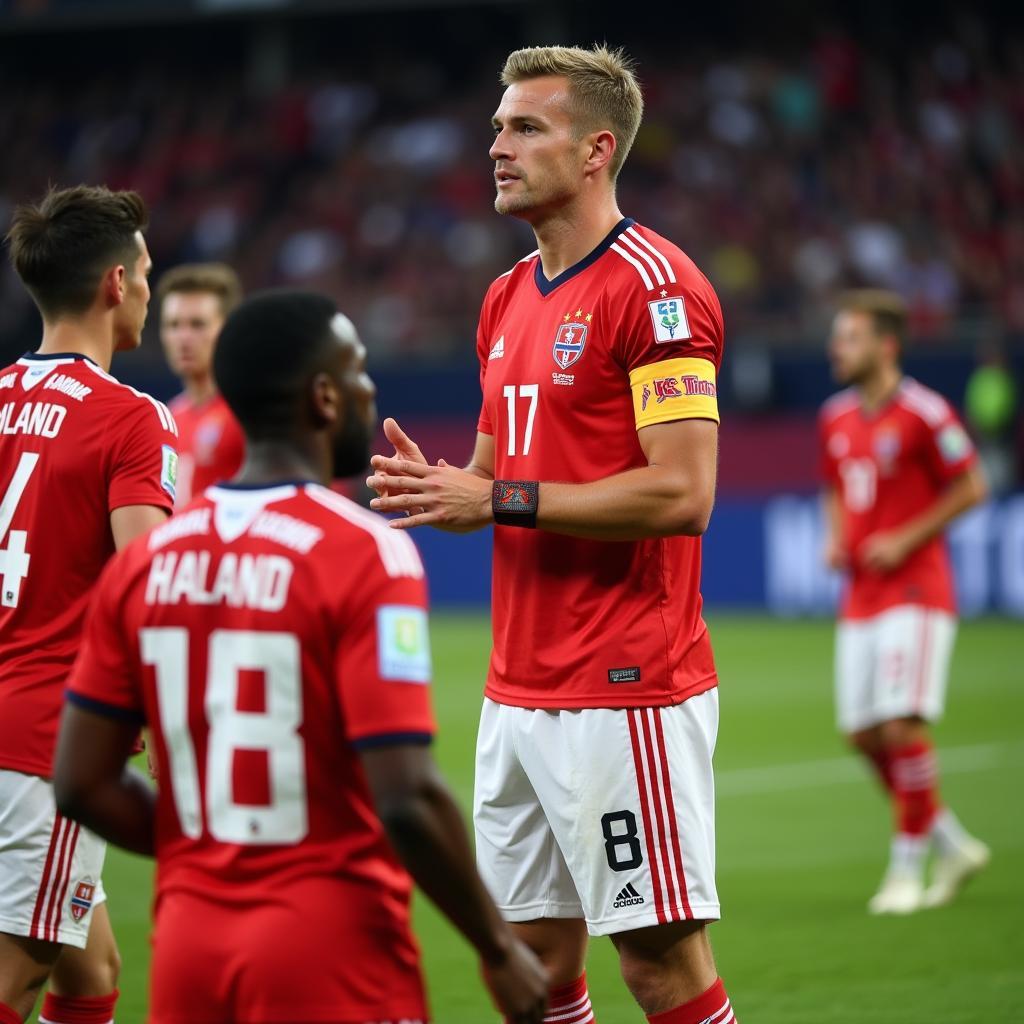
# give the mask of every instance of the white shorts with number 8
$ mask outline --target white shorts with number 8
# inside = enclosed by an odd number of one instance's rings
[[[540,918],[585,918],[591,935],[610,934],[684,919],[713,920],[721,916],[715,882],[713,755],[718,728],[718,692],[715,688],[677,705],[659,708],[552,710],[512,707],[485,699],[478,734],[474,803],[477,855],[481,875],[507,921],[527,921]]]

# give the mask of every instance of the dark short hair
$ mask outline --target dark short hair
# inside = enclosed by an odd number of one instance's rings
[[[218,298],[222,315],[226,317],[236,308],[241,300],[243,290],[237,273],[227,264],[217,262],[184,264],[172,268],[161,276],[156,292],[157,297],[161,303],[171,293],[196,294],[211,294]]]
[[[889,335],[894,336],[901,348],[906,344],[908,329],[908,310],[906,302],[898,293],[881,289],[855,289],[847,292],[841,296],[838,305],[840,311],[865,313],[871,318],[874,331],[878,335]]]
[[[82,313],[93,303],[101,279],[110,267],[119,264],[132,266],[140,253],[134,235],[148,225],[148,215],[145,203],[137,193],[129,191],[114,192],[104,187],[81,185],[65,189],[51,189],[39,203],[19,205],[15,210],[7,237],[12,265],[44,316],[49,319]]]
[[[230,314],[221,330],[213,359],[213,371],[218,388],[249,438],[257,440],[288,436],[294,428],[298,405],[304,388],[312,375],[325,368],[335,347],[329,344],[331,319],[338,313],[336,303],[322,294],[299,290],[276,289],[256,293],[244,301]]]

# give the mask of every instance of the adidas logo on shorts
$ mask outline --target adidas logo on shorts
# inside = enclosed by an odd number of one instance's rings
[[[627,884],[627,886],[620,891],[612,905],[616,909],[629,906],[639,905],[645,903],[644,899],[631,884]]]

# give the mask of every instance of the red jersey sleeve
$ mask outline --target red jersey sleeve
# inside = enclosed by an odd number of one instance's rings
[[[674,280],[653,292],[641,290],[630,278],[630,288],[621,300],[621,325],[614,342],[614,354],[629,375],[637,429],[656,423],[695,418],[719,420],[717,401],[717,374],[720,366],[724,341],[724,325],[720,306],[712,286],[694,266],[674,261]]]
[[[976,460],[976,448],[953,409],[944,401],[945,415],[933,422],[922,420],[925,458],[931,473],[941,482],[947,483],[967,470]]]
[[[489,342],[489,313],[494,286],[493,283],[484,298],[478,323],[476,343],[476,348],[480,369],[479,377],[481,396],[485,394],[485,378],[492,345]],[[480,412],[477,425],[478,432],[490,435],[494,435],[494,428],[487,411],[486,406],[482,399]]]
[[[353,614],[344,616],[336,656],[335,679],[349,740],[358,748],[405,741],[427,742],[436,730],[429,693],[432,676],[425,583],[423,578],[388,576],[380,565],[370,579],[364,579]]]
[[[115,426],[117,433],[113,448],[113,456],[108,488],[108,508],[111,512],[118,508],[133,505],[155,506],[171,512],[173,508],[177,471],[176,433],[170,411],[160,403],[147,399],[136,403],[131,413]]]
[[[823,412],[819,413],[818,422],[819,450],[819,469],[820,479],[826,487],[837,487],[840,481],[837,462],[831,453],[829,442],[831,434],[831,418]]]
[[[86,620],[81,646],[67,683],[67,699],[74,704],[114,717],[119,717],[142,723],[144,719],[140,672],[137,657],[132,651],[123,617],[123,609],[127,591],[125,570],[138,546],[134,544],[124,552],[111,558],[100,577]]]

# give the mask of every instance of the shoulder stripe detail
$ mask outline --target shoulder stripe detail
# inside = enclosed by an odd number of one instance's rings
[[[613,243],[609,248],[619,255],[636,269],[642,280],[647,290],[654,290],[654,284],[643,265],[634,257],[628,253],[617,243]]]
[[[900,389],[899,398],[900,403],[919,415],[932,428],[940,426],[949,416],[948,405],[942,397],[914,381],[907,380]]]
[[[621,241],[644,260],[653,272],[655,279],[659,286],[666,284],[666,278],[662,273],[660,268],[650,254],[645,251],[633,240],[627,236],[628,232],[620,236]]]
[[[858,407],[861,401],[854,388],[848,388],[833,395],[826,399],[821,408],[821,413],[827,417],[835,417]]]
[[[639,233],[634,225],[627,229],[626,233],[653,253],[662,264],[669,282],[676,283],[676,277],[670,262],[663,254]]]
[[[176,437],[178,436],[178,430],[172,414],[166,405],[144,392],[139,391],[133,387],[124,383],[90,362],[85,364],[97,375],[113,384],[128,390],[134,395],[149,402],[155,409],[159,420],[164,429]]]
[[[420,579],[424,577],[424,569],[418,552],[411,539],[401,533],[391,530],[380,516],[361,507],[326,488],[316,485],[309,485],[304,488],[306,494],[315,501],[351,524],[371,534],[375,540],[381,560],[388,575],[394,578],[405,577]]]
[[[539,254],[539,249],[537,249],[518,260],[516,265],[527,262]],[[497,280],[510,275],[514,272],[515,268],[516,267],[513,267],[499,275]]]

